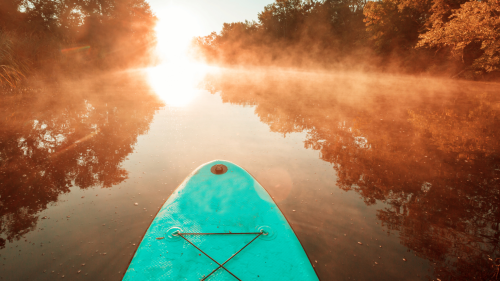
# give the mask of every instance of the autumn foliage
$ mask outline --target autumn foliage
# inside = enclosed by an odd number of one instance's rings
[[[303,67],[352,68],[368,70],[382,70],[477,79],[497,79],[499,75],[500,4],[499,0],[478,1],[456,0],[388,0],[375,1],[353,0],[277,0],[259,13],[257,22],[246,22],[225,23],[220,32],[197,38],[193,44],[198,47],[200,57],[211,63],[230,65],[271,65]]]
[[[154,29],[156,18],[145,0],[93,0],[89,1],[79,0],[1,0],[0,5],[0,86],[14,87],[29,73],[35,73],[47,75],[75,73],[79,74],[98,69],[120,68],[147,64],[150,62],[149,51],[155,43]]]

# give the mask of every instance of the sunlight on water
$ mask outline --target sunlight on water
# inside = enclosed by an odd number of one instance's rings
[[[150,84],[154,90],[167,105],[181,107],[186,105],[196,97],[201,90],[197,87],[202,80],[209,69],[207,65],[193,63],[186,60],[183,62],[167,63],[151,68],[147,69],[148,79]]]

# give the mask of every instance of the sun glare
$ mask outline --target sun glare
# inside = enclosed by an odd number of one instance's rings
[[[186,58],[186,54],[192,39],[196,36],[200,36],[200,24],[197,18],[194,14],[183,8],[176,6],[170,6],[157,14],[159,20],[155,29],[158,38],[157,51],[162,59],[167,62],[175,61]]]
[[[206,65],[194,62],[189,59],[187,54],[192,40],[195,36],[201,35],[198,21],[195,15],[180,7],[175,6],[171,6],[157,14],[159,21],[156,28],[158,42],[157,47],[157,51],[162,63],[158,66],[147,70],[150,84],[156,93],[170,106],[174,106],[178,107],[186,105],[196,97],[200,91],[197,87],[199,83],[204,76],[208,68]]]
[[[201,90],[197,87],[207,71],[207,65],[193,63],[179,64],[172,64],[166,63],[156,67],[150,68],[147,71],[150,85],[160,98],[164,100],[169,106],[180,107],[187,105],[190,102],[198,95]]]

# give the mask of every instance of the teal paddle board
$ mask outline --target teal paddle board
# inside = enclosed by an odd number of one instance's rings
[[[151,224],[137,250],[122,280],[211,280],[299,280],[304,281],[319,280],[304,250],[288,222],[267,192],[252,176],[241,167],[226,161],[213,161],[199,167],[178,187],[164,204]]]

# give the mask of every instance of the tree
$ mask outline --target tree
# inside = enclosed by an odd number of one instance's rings
[[[298,27],[303,19],[303,4],[301,0],[275,0],[277,1],[264,7],[264,11],[258,14],[259,22],[264,30],[276,38],[282,38],[289,39],[295,36]]]
[[[342,46],[346,49],[350,49],[362,46],[364,44],[366,36],[365,27],[363,22],[364,18],[363,11],[368,1],[363,0],[327,0],[319,7],[315,7],[316,9],[320,9],[327,12],[327,23],[330,22],[331,32],[334,39],[342,42]]]
[[[23,68],[60,70],[62,68],[67,72],[81,71],[81,67],[76,70],[75,65],[93,67],[97,66],[114,67],[119,66],[126,67],[132,65],[147,64],[151,48],[155,43],[154,27],[156,23],[156,18],[146,0],[0,0],[0,44],[2,48],[0,52],[0,85],[13,87],[28,73]],[[88,50],[84,54],[81,50]]]
[[[471,70],[473,74],[477,75],[494,72],[500,70],[500,2],[497,0],[490,0],[486,1],[472,1],[464,4],[458,9],[452,11],[450,22],[434,24],[432,28],[427,32],[421,35],[417,47],[432,47],[443,48],[450,47],[453,55],[461,59],[467,70]]]
[[[428,19],[431,0],[420,0],[416,1],[400,0],[384,0],[375,2],[368,2],[365,7],[364,12],[366,26],[369,33],[375,49],[380,53],[387,54],[397,50],[409,50],[417,43],[419,34]]]
[[[0,27],[10,29],[15,27],[19,22],[21,14],[18,9],[19,5],[21,4],[22,0],[9,0],[7,1],[4,0],[0,1]]]

